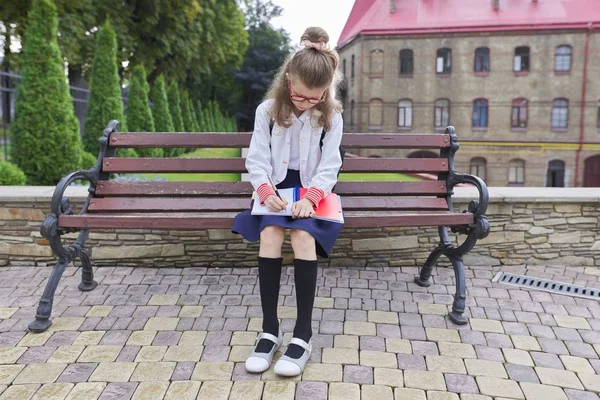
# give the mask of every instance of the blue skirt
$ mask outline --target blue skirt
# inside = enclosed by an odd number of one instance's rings
[[[247,240],[254,243],[260,239],[260,233],[265,227],[270,225],[279,226],[285,229],[298,229],[306,231],[312,235],[315,239],[316,245],[316,253],[322,257],[327,257],[331,254],[336,240],[342,228],[342,224],[310,218],[305,218],[293,219],[292,217],[268,215],[260,216],[251,214],[252,202],[250,209],[242,212],[235,217],[232,228],[232,232],[241,235]],[[276,186],[279,189],[302,186],[299,171],[289,169],[285,179]]]

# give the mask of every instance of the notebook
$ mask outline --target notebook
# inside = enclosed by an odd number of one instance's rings
[[[343,211],[340,196],[334,193],[331,193],[321,200],[315,209],[315,214],[312,218],[339,223],[344,223]],[[261,205],[258,201],[254,201],[251,215],[269,215],[292,216],[292,212],[291,208],[293,204],[302,198],[309,189],[296,187],[297,188],[278,189],[280,196],[287,201],[287,208],[279,212],[275,212],[269,211],[266,205]],[[252,198],[257,199],[258,195],[254,193]]]

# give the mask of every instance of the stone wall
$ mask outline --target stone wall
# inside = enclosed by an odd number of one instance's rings
[[[470,265],[507,265],[526,264],[600,266],[600,188],[559,189],[553,188],[499,188],[490,188],[490,205],[487,213],[492,229],[490,236],[479,243],[464,261]],[[257,244],[247,242],[225,230],[209,230],[198,231],[108,230],[92,232],[88,241],[94,263],[99,266],[107,265],[136,266],[253,266],[258,252]],[[53,188],[43,187],[19,188],[1,187],[0,192],[0,266],[27,266],[53,264],[55,259],[45,239],[40,236],[39,227],[48,211]],[[338,240],[333,256],[322,263],[333,266],[366,266],[379,265],[402,266],[421,266],[438,241],[437,228],[384,228],[380,229],[345,229]],[[476,193],[472,188],[456,188],[456,209],[463,210]],[[86,194],[85,188],[69,188],[68,194],[74,204],[81,205]],[[288,242],[284,251],[287,263],[293,259]],[[69,234],[64,241],[73,241],[77,234]]]

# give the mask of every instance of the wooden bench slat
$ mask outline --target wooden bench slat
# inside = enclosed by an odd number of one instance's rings
[[[194,230],[210,228],[230,229],[235,213],[172,213],[146,214],[111,214],[60,215],[59,220],[59,227],[68,228],[97,229],[173,229]],[[427,212],[349,212],[345,214],[345,228],[400,226],[404,227],[423,226],[459,226],[473,223],[473,215],[469,213],[439,212],[431,211]]]
[[[226,147],[241,148],[248,147],[252,133],[126,133],[120,134],[111,134],[110,145],[117,148],[130,147],[158,147],[162,148],[169,147],[192,147],[213,148]],[[348,149],[371,148],[391,148],[432,149],[449,147],[450,142],[449,135],[443,134],[404,134],[398,133],[370,134],[344,134],[342,138],[342,146]]]
[[[205,172],[220,173],[233,172],[246,173],[245,160],[241,158],[117,158],[106,157],[103,162],[103,171],[111,173],[200,173]],[[343,166],[343,172],[443,172],[448,170],[448,161],[442,158],[382,159],[370,158],[368,159],[345,159]]]
[[[185,212],[228,211],[242,211],[248,208],[250,203],[250,198],[189,198],[185,197],[173,198],[162,197],[156,198],[122,197],[92,199],[88,208],[88,212],[168,212],[172,211]],[[363,197],[348,197],[343,200],[343,207],[345,211],[358,210],[448,210],[447,202],[442,198]]]
[[[145,197],[158,196],[249,196],[253,189],[249,182],[133,182],[102,181],[97,185],[96,195],[101,197],[120,196],[141,196]],[[405,181],[391,182],[387,181],[375,182],[337,182],[335,192],[343,196],[370,195],[446,195],[446,183],[441,181]]]

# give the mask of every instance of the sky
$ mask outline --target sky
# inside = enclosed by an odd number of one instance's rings
[[[283,27],[289,34],[295,46],[298,44],[301,36],[307,27],[314,26],[319,26],[326,30],[330,37],[329,43],[332,48],[336,46],[340,35],[352,8],[355,0],[272,0],[274,4],[280,5],[283,9],[282,16],[272,20],[273,26],[277,28]]]

